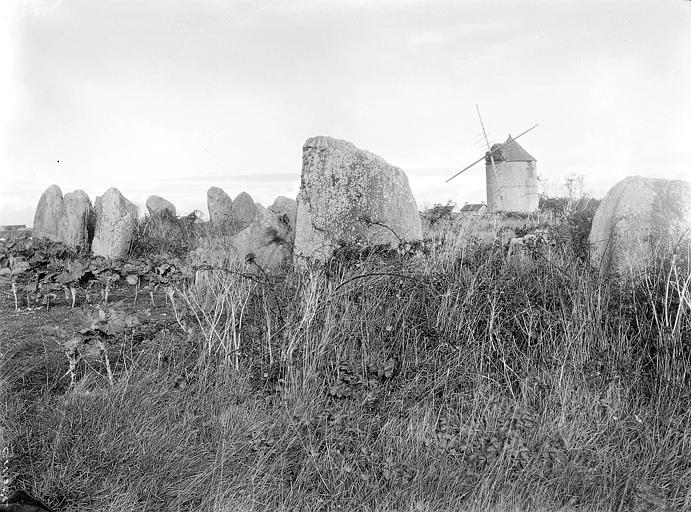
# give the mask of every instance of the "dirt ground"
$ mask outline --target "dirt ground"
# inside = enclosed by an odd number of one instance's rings
[[[25,301],[20,301],[20,309],[16,311],[10,282],[3,278],[0,282],[0,354],[0,376],[8,384],[7,392],[42,392],[61,393],[70,385],[69,363],[60,339],[55,333],[56,326],[73,333],[85,327],[81,309],[96,305],[78,296],[76,307],[72,308],[66,301],[62,300],[48,308],[44,306],[28,309]],[[137,309],[150,310],[149,323],[150,330],[155,333],[157,326],[169,324],[172,320],[169,308],[165,305],[164,296],[156,297],[156,305],[151,307],[149,297],[140,297]],[[126,304],[132,304],[132,297],[124,293],[116,291],[111,297],[111,303],[124,300]],[[114,350],[112,363],[118,363],[118,349],[114,346]]]

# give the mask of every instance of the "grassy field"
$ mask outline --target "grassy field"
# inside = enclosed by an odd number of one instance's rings
[[[672,262],[630,280],[604,279],[583,263],[583,219],[574,214],[557,226],[553,216],[548,225],[557,241],[537,255],[506,261],[506,239],[542,222],[542,218],[457,218],[434,223],[426,243],[403,251],[342,250],[327,264],[265,278],[216,269],[197,273],[196,281],[177,286],[167,300],[161,292],[152,307],[143,299],[135,309],[150,316],[159,327],[146,340],[118,339],[111,342],[112,385],[102,359],[79,362],[77,383],[70,387],[67,360],[50,335],[48,327],[77,325],[76,311],[63,304],[48,310],[15,311],[8,287],[4,285],[1,303],[3,443],[8,449],[8,486],[27,490],[60,511],[456,511],[592,511],[691,510],[691,297],[688,267]],[[133,301],[124,291],[112,300]]]

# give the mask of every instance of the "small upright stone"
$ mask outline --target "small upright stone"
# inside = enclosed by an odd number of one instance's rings
[[[122,258],[127,255],[133,235],[137,220],[136,206],[124,197],[117,188],[109,188],[101,198],[100,209],[97,213],[96,229],[92,246],[94,256],[102,256],[106,258]]]
[[[224,190],[218,187],[210,187],[207,192],[207,202],[210,221],[212,225],[221,226],[228,224],[231,220],[232,200]]]
[[[60,241],[73,248],[84,248],[88,246],[89,236],[89,224],[92,214],[92,207],[91,202],[87,194],[82,190],[77,190],[73,192],[65,194],[63,201],[64,206],[63,211],[63,215],[60,220],[58,233]]]
[[[691,184],[678,180],[668,180],[635,176],[626,178],[612,187],[600,204],[593,219],[589,240],[591,247],[591,263],[603,273],[615,273],[621,275],[631,275],[644,269],[654,261],[669,258],[675,251],[682,255],[691,248]]]
[[[292,229],[286,224],[285,219],[262,207],[258,211],[253,221],[244,229],[231,238],[231,244],[237,261],[250,264],[254,263],[267,273],[274,271],[283,263],[290,259],[292,240]]]
[[[150,216],[161,215],[163,211],[167,212],[174,217],[176,216],[176,210],[175,206],[171,202],[167,200],[162,197],[156,195],[152,195],[147,198],[146,202],[146,206]]]
[[[247,192],[242,192],[232,201],[231,216],[235,228],[240,231],[248,226],[254,219],[257,215],[257,208],[251,196]]]
[[[358,148],[350,142],[329,137],[319,136],[307,140],[303,147],[303,161],[300,191],[298,197],[294,249],[298,264],[305,258],[314,258],[321,261],[327,260],[339,245],[358,242],[370,244],[389,244],[396,248],[400,242],[420,240],[422,236],[419,212],[405,173],[376,155]]]
[[[294,232],[297,213],[297,200],[283,196],[279,196],[268,209],[271,212],[279,216],[285,215],[293,232]]]
[[[35,213],[33,227],[33,234],[34,238],[48,238],[54,241],[59,241],[59,225],[64,213],[64,204],[62,192],[58,185],[54,184],[47,188],[40,197]]]

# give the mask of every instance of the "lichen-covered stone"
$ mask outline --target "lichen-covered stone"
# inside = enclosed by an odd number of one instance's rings
[[[262,207],[257,213],[253,221],[244,229],[232,237],[231,244],[237,261],[249,264],[255,263],[265,272],[270,272],[276,269],[284,262],[290,259],[291,253],[291,243],[292,229],[286,218],[275,214]]]
[[[168,213],[173,216],[176,216],[176,209],[174,205],[169,201],[162,197],[156,195],[152,195],[147,198],[146,202],[146,206],[150,216],[161,215],[164,211]]]
[[[231,214],[232,223],[239,232],[251,224],[257,214],[257,208],[251,196],[247,192],[242,192],[232,201]]]
[[[682,253],[688,249],[691,238],[691,186],[688,182],[635,176],[626,178],[615,185],[607,194],[600,204],[593,219],[589,240],[591,247],[591,263],[605,273],[629,274],[640,271],[657,259],[670,257],[673,252]]]
[[[395,247],[402,241],[414,241],[422,238],[419,212],[405,173],[400,169],[389,164],[380,157],[367,151],[361,150],[349,142],[322,136],[308,139],[303,146],[303,162],[300,191],[298,196],[295,232],[294,251],[298,264],[306,258],[314,258],[323,261],[329,258],[335,248],[344,243],[364,242],[371,244],[389,244]]]
[[[117,188],[110,188],[100,199],[97,213],[96,226],[92,247],[92,251],[95,256],[102,256],[108,258],[123,258],[127,255],[132,239],[138,216],[136,206],[124,197]]]
[[[88,246],[89,240],[89,223],[92,216],[92,207],[90,199],[84,190],[77,190],[73,192],[65,194],[63,201],[63,215],[59,221],[58,232],[58,237],[60,241],[73,248],[84,248]]]
[[[59,225],[64,213],[64,205],[62,192],[58,185],[53,184],[44,191],[39,200],[35,213],[33,227],[33,236],[36,238],[47,238],[55,241],[59,241]]]
[[[283,196],[279,196],[268,209],[271,212],[279,216],[285,215],[293,232],[295,227],[297,212],[297,200]]]
[[[221,226],[230,222],[232,213],[232,200],[224,190],[218,187],[210,187],[207,192],[207,203],[210,221],[214,226]]]

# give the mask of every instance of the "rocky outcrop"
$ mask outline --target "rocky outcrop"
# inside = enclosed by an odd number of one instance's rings
[[[59,225],[64,213],[64,205],[62,192],[58,185],[53,184],[44,191],[39,200],[35,213],[33,227],[33,236],[36,238],[47,238],[55,241],[59,241]]]
[[[207,192],[207,203],[210,221],[214,226],[223,226],[231,221],[232,200],[224,190],[218,187],[210,187]]]
[[[174,217],[176,216],[176,210],[175,206],[171,202],[167,200],[162,197],[156,195],[152,195],[147,198],[146,202],[146,206],[150,216],[155,216],[163,214],[163,212],[166,212]]]
[[[387,163],[381,157],[360,149],[347,141],[321,136],[308,139],[303,146],[303,162],[300,191],[298,196],[294,248],[296,258],[299,263],[311,257],[325,262],[339,245],[360,242],[371,244],[389,244],[396,248],[403,241],[414,241],[422,238],[419,212],[405,173],[400,169]]]
[[[97,213],[95,233],[92,245],[92,251],[95,256],[102,256],[108,258],[122,258],[127,255],[133,235],[138,216],[136,206],[124,197],[117,188],[110,188],[100,199]]]
[[[642,270],[657,259],[670,257],[672,253],[688,251],[691,238],[691,185],[687,182],[676,180],[667,180],[635,176],[626,178],[615,185],[607,194],[600,204],[593,219],[589,240],[591,247],[591,263],[605,273],[629,274]]]

